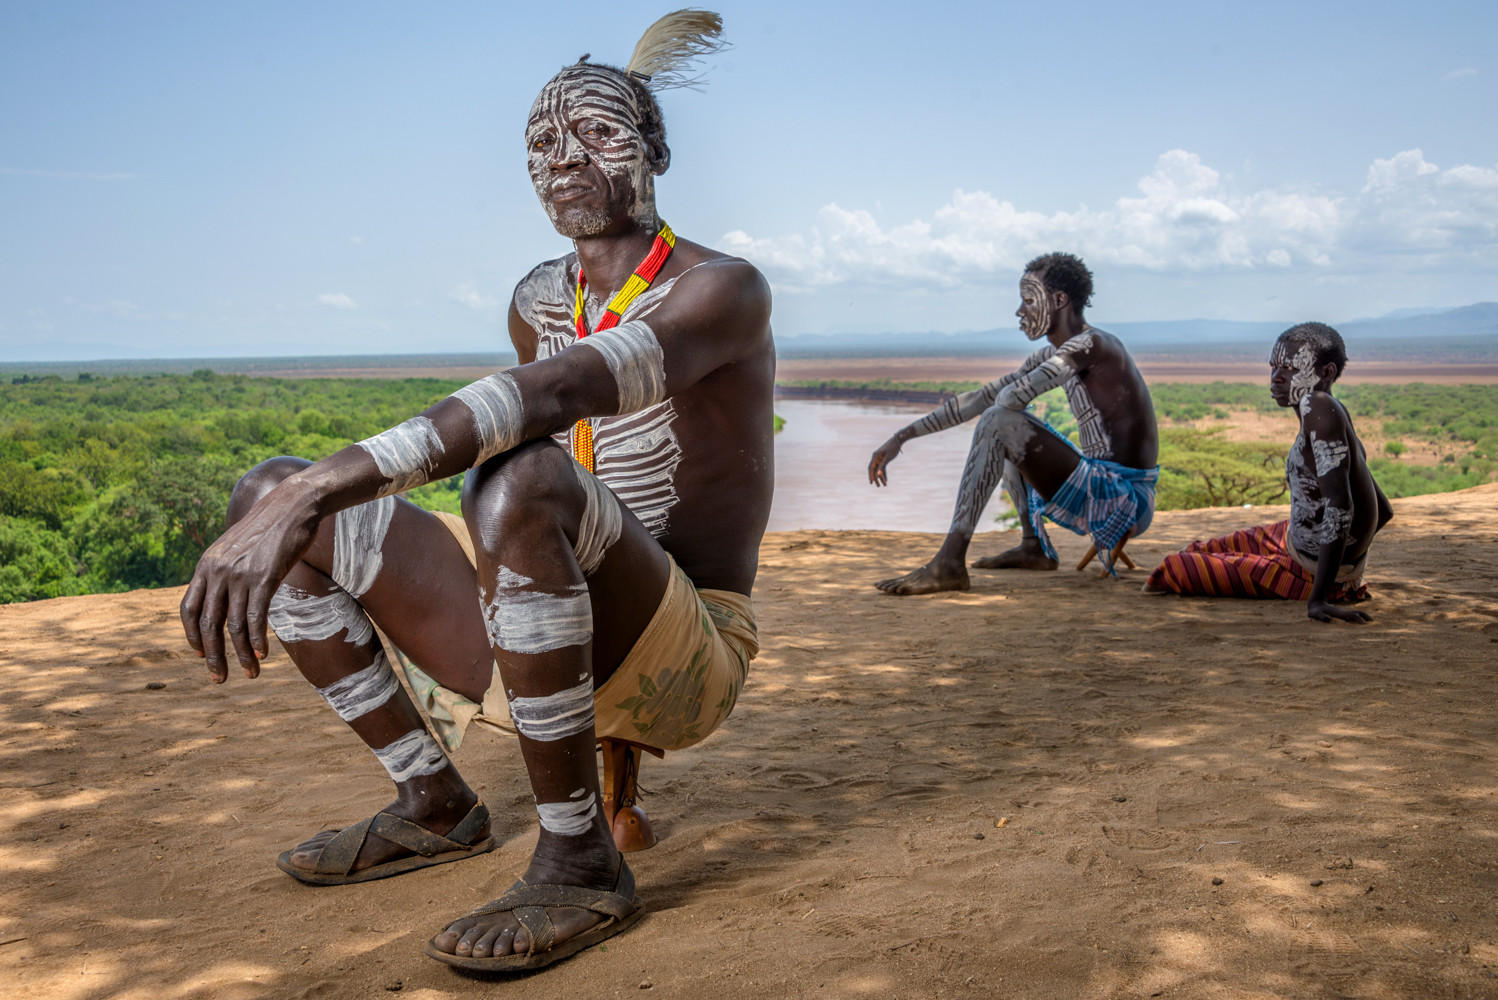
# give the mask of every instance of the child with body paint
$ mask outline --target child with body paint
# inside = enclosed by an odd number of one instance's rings
[[[869,481],[878,487],[888,485],[888,467],[909,440],[978,419],[959,486],[951,526],[938,552],[921,568],[874,584],[887,594],[904,595],[969,589],[966,556],[980,514],[1000,482],[1004,482],[1020,522],[1022,541],[1012,549],[972,563],[979,569],[1055,570],[1059,562],[1042,522],[1044,517],[1089,537],[1107,570],[1127,539],[1144,533],[1153,517],[1158,449],[1157,424],[1148,388],[1120,339],[1089,324],[1083,316],[1092,294],[1092,274],[1080,258],[1068,253],[1050,253],[1029,261],[1020,281],[1019,327],[1030,340],[1047,342],[1017,369],[973,391],[952,398],[930,413],[899,430],[873,453],[868,468]],[[1040,393],[1062,386],[1078,425],[1080,450],[1026,409]]]
[[[1362,446],[1346,408],[1329,391],[1345,369],[1347,358],[1342,336],[1324,323],[1304,323],[1286,330],[1276,341],[1270,359],[1270,393],[1280,406],[1296,408],[1301,428],[1287,455],[1286,473],[1291,497],[1291,515],[1287,521],[1252,528],[1204,542],[1198,541],[1165,559],[1144,585],[1147,593],[1306,600],[1308,617],[1322,622],[1341,621],[1357,624],[1372,621],[1367,612],[1338,605],[1366,600],[1368,596],[1362,577],[1374,535],[1392,518],[1392,508],[1371,476]]]
[[[507,328],[520,364],[476,381],[410,419],[318,462],[281,456],[245,474],[231,497],[228,531],[204,553],[181,605],[182,624],[216,683],[228,679],[228,643],[247,676],[257,677],[271,626],[301,673],[374,754],[395,785],[395,800],[358,824],[317,834],[279,856],[278,867],[305,884],[340,886],[476,858],[494,847],[489,813],[450,757],[474,721],[513,733],[535,803],[537,844],[519,880],[499,898],[451,922],[427,943],[427,954],[447,964],[492,971],[534,970],[631,927],[644,910],[619,847],[639,848],[627,821],[636,752],[688,748],[710,735],[732,710],[758,648],[750,595],[773,490],[773,348],[768,284],[750,263],[678,237],[657,213],[655,180],[671,163],[655,88],[684,82],[693,56],[718,49],[719,16],[692,9],[665,16],[647,31],[624,69],[580,61],[556,74],[535,99],[523,134],[529,173],[541,205],[573,251],[535,266],[514,288]],[[432,514],[395,495],[416,485],[466,472],[462,518]],[[623,777],[602,787],[594,752],[600,740]],[[374,624],[403,656],[388,656]],[[473,880],[488,885],[496,876],[486,867]]]

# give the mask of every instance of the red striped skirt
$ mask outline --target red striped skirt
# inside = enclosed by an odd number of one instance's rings
[[[1288,520],[1273,524],[1258,526],[1206,541],[1195,541],[1179,552],[1166,556],[1149,578],[1145,589],[1172,592],[1183,595],[1304,600],[1309,598],[1314,576],[1295,558],[1286,541]],[[1355,600],[1366,598],[1366,588],[1359,586],[1350,592],[1338,585],[1329,599],[1336,601]]]

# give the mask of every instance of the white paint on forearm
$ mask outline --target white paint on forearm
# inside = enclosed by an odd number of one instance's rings
[[[339,511],[335,518],[333,559],[330,574],[335,583],[355,598],[361,597],[372,585],[382,566],[382,546],[397,504],[393,497],[386,497]]]
[[[384,653],[381,649],[370,665],[327,686],[316,688],[318,692],[345,722],[351,722],[383,706],[397,691],[399,683]]]
[[[277,636],[283,644],[326,639],[346,630],[344,641],[356,645],[367,643],[374,636],[371,622],[360,606],[349,594],[340,589],[323,596],[314,596],[296,587],[284,584],[273,595],[268,608],[268,621]]]
[[[619,414],[631,413],[662,401],[666,395],[663,351],[652,329],[642,320],[633,320],[608,330],[595,333],[580,341],[581,345],[593,348],[603,356],[617,386]]]
[[[550,742],[567,738],[591,730],[594,724],[594,691],[591,676],[583,675],[579,684],[551,695],[539,697],[516,697],[509,701],[509,712],[518,732],[529,739],[542,742]]]
[[[503,651],[526,654],[537,654],[564,647],[582,645],[591,641],[593,623],[590,599],[586,584],[577,584],[561,595],[497,586],[485,609],[486,626],[491,644]]]
[[[479,446],[479,453],[476,464],[514,447],[523,441],[524,409],[519,387],[510,372],[499,372],[459,389],[452,397],[463,403],[472,413],[474,433]]]
[[[448,760],[441,748],[424,728],[411,731],[385,747],[373,750],[375,755],[396,783],[404,782],[412,778],[434,774],[448,766]]]
[[[381,474],[389,481],[377,494],[382,497],[401,492],[430,480],[431,473],[444,453],[444,447],[433,421],[424,416],[418,415],[386,431],[358,443],[373,459]]]
[[[560,803],[536,803],[541,826],[550,833],[565,836],[580,836],[588,831],[597,815],[596,795],[578,788],[573,794],[574,800]]]

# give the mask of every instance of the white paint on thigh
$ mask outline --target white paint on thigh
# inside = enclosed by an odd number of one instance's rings
[[[537,809],[542,827],[551,833],[564,836],[578,836],[587,832],[598,812],[595,794],[579,789],[573,793],[573,800],[559,803],[537,803]]]
[[[333,559],[330,574],[335,583],[355,598],[361,597],[372,585],[382,566],[382,547],[397,503],[393,497],[385,497],[371,502],[357,505],[338,512],[335,518]]]
[[[448,760],[441,748],[424,728],[411,731],[385,747],[373,751],[394,781],[400,783],[412,778],[436,773],[448,765]]]
[[[282,643],[323,640],[346,630],[344,641],[356,645],[367,643],[373,636],[372,623],[356,601],[340,588],[324,596],[314,596],[296,587],[283,584],[273,596],[268,609],[268,622]]]
[[[584,575],[589,575],[596,571],[608,549],[618,540],[622,532],[622,513],[617,499],[603,483],[579,464],[573,463],[578,480],[587,495],[574,546],[574,554]]]
[[[431,472],[444,453],[444,447],[433,422],[424,416],[419,415],[357,444],[370,454],[379,470],[390,481],[378,492],[381,497],[401,492],[411,487],[428,481]]]
[[[381,649],[370,665],[327,686],[318,688],[318,692],[345,722],[351,722],[385,705],[398,689],[399,683],[384,653]]]

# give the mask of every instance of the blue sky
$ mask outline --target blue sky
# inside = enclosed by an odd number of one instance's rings
[[[1094,322],[1197,318],[1343,320],[1411,306],[1454,306],[1498,297],[1498,8],[1491,4],[1098,4],[818,3],[722,3],[730,50],[711,58],[707,89],[663,94],[674,164],[658,186],[661,213],[682,235],[748,256],[772,279],[778,333],[1011,328],[1018,268],[1034,253],[1063,248],[1083,253],[1097,274]],[[503,310],[512,286],[533,263],[568,249],[546,222],[525,176],[522,128],[532,98],[554,71],[583,53],[620,64],[659,9],[614,3],[85,3],[11,1],[0,12],[0,360],[492,350],[504,344]]]

